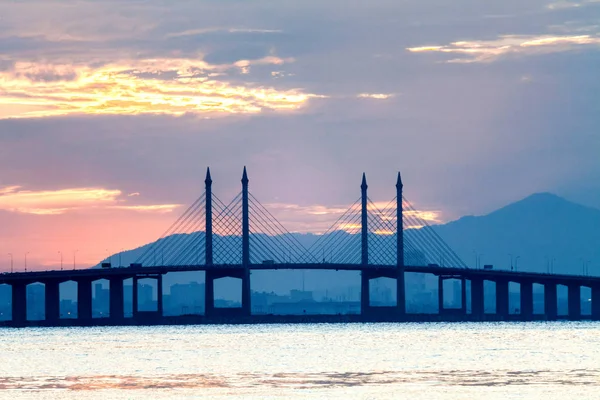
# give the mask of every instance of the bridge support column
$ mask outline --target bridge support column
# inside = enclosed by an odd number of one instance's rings
[[[581,320],[581,287],[579,283],[573,283],[568,286],[568,314],[569,312],[568,318],[571,320]]]
[[[396,279],[397,295],[397,314],[403,317],[406,313],[406,301],[405,280],[405,276],[404,267],[398,271],[398,274]]]
[[[367,272],[363,270],[361,273],[361,315],[365,316],[368,315],[370,306],[370,278]]]
[[[45,289],[45,320],[50,323],[57,323],[60,318],[60,308],[59,281],[44,281]]]
[[[558,315],[557,306],[557,287],[556,283],[550,282],[544,283],[544,303],[546,319],[549,320],[556,320]]]
[[[465,277],[461,277],[461,310],[462,314],[466,315],[467,313],[467,293],[466,288],[467,284],[466,283],[467,281]]]
[[[110,319],[114,321],[120,321],[124,319],[124,296],[123,279],[118,277],[114,277],[109,279],[109,308],[110,306],[109,315]]]
[[[483,279],[479,278],[471,278],[471,304],[472,314],[474,319],[479,320],[483,319],[484,315],[484,283]]]
[[[214,316],[215,312],[214,301],[214,272],[207,270],[205,273],[205,316],[210,317]]]
[[[506,280],[497,280],[496,283],[496,314],[504,318],[507,318],[509,314],[509,282]]]
[[[138,284],[138,280],[139,280],[137,276],[132,277],[132,316],[134,320],[138,318],[139,305],[138,304],[138,289],[139,291]]]
[[[157,313],[159,317],[163,317],[163,278],[162,274],[159,274],[156,279],[157,281]]]
[[[244,268],[244,274],[242,280],[242,305],[241,303],[242,311],[243,316],[251,316],[251,289],[250,272],[249,268]]]
[[[596,286],[592,286],[591,290],[592,294],[591,315],[592,320],[600,320],[600,285],[594,285]]]
[[[78,321],[90,321],[92,318],[92,280],[77,280],[77,299]]]
[[[522,320],[528,321],[533,319],[533,282],[529,281],[521,281],[520,284],[520,316]]]
[[[442,276],[438,276],[438,312],[441,316],[444,312],[444,292],[443,287],[444,279]]]
[[[27,302],[26,289],[27,285],[24,283],[12,283],[12,322],[15,324],[24,324],[27,319]]]

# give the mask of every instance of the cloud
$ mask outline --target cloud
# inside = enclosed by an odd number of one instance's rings
[[[280,203],[270,203],[263,205],[291,232],[307,232],[321,234],[329,230],[342,230],[352,234],[360,231],[360,224],[350,222],[345,218],[339,219],[352,208],[350,215],[360,213],[360,204],[331,206],[315,204],[311,205],[304,205]],[[377,223],[387,229],[374,228],[374,232],[382,234],[390,234],[394,231],[396,222],[395,213],[395,201],[390,202],[370,202],[367,207],[372,218],[378,218],[382,223]],[[422,227],[425,223],[436,224],[442,222],[441,212],[432,210],[408,210],[408,204],[404,204],[404,215],[414,221],[426,221],[419,224],[412,224],[404,228],[413,228]]]
[[[141,205],[119,206],[111,206],[106,208],[112,209],[137,211],[142,212],[148,212],[169,213],[182,206],[179,204],[162,204],[160,205]]]
[[[147,205],[120,205],[119,197],[123,193],[119,190],[99,188],[76,188],[53,190],[42,190],[36,191],[24,190],[19,186],[12,186],[0,188],[0,210],[25,214],[46,215],[57,215],[66,213],[70,211],[86,209],[108,209],[166,213],[173,211],[181,205],[175,204]]]
[[[554,53],[570,51],[585,46],[600,46],[600,36],[592,35],[562,36],[540,35],[536,36],[528,35],[503,35],[494,40],[464,41],[453,42],[448,45],[411,47],[407,48],[408,52],[416,53],[435,52],[459,55],[461,57],[451,59],[446,62],[453,63],[491,62],[510,55],[530,55]]]
[[[258,60],[240,60],[231,65],[216,65],[207,63],[201,59],[167,58],[116,61],[99,66],[16,61],[12,70],[0,72],[0,106],[8,107],[0,117],[7,118],[41,117],[80,114],[161,114],[179,116],[187,113],[211,116],[235,114],[256,114],[264,110],[285,111],[295,111],[305,105],[309,98],[319,96],[305,93],[298,89],[279,90],[268,86],[252,84],[235,84],[214,79],[214,75],[235,69],[247,73],[252,65],[280,65],[294,60],[268,56]]]
[[[381,93],[362,93],[357,95],[358,98],[363,98],[381,100],[385,100],[391,98],[395,96],[395,94],[391,93],[387,94]]]
[[[244,28],[201,28],[197,29],[192,29],[179,32],[172,32],[167,34],[166,37],[169,38],[191,36],[201,35],[205,34],[218,32],[235,33],[254,33],[261,34],[278,33],[282,33],[282,30],[274,29],[266,29]]]
[[[563,0],[547,4],[546,8],[550,10],[563,10],[567,9],[583,7],[595,3],[599,3],[599,0],[585,0],[577,2],[571,1],[567,1]]]

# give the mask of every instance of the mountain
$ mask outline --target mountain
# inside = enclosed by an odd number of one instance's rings
[[[510,269],[511,254],[518,269],[539,272],[546,272],[553,266],[554,273],[582,274],[585,263],[590,274],[600,272],[600,210],[576,204],[550,193],[538,193],[483,216],[467,216],[443,225],[435,226],[436,230],[444,239],[471,268],[475,265],[476,253],[482,253],[480,264],[493,264],[495,268]]]
[[[552,265],[555,273],[581,274],[586,262],[590,274],[600,274],[600,210],[573,203],[550,193],[538,193],[483,216],[467,216],[445,224],[432,227],[469,267],[474,267],[476,254],[480,256],[480,265],[493,264],[494,268],[509,269],[511,262],[519,270],[547,272]],[[339,288],[359,285],[357,272],[313,271],[253,271],[253,290],[286,293],[291,289],[307,288],[311,290],[331,293]],[[230,255],[231,261],[220,259],[215,253],[215,262],[235,262],[241,258],[240,237],[215,237],[215,249],[226,247],[237,249]],[[127,265],[138,260],[153,244],[149,244],[120,254],[121,265]],[[181,239],[192,242],[203,236],[202,231],[188,235],[174,235],[155,242],[157,248],[164,248],[171,242]],[[292,237],[307,248],[320,239],[318,235],[293,233]],[[384,243],[390,248],[395,249],[395,235],[371,235],[370,241]],[[169,264],[168,256],[159,251],[146,257],[145,266],[153,262]],[[197,279],[193,273],[181,273],[169,278],[170,283],[184,282]],[[360,259],[360,246],[357,242],[352,248],[350,256],[357,264]],[[344,242],[360,239],[355,235],[344,234],[336,246],[344,247]],[[378,255],[383,262],[395,263],[395,256],[393,252]],[[268,253],[264,258],[252,252],[254,262],[260,263],[265,258],[277,258]],[[318,251],[318,263],[322,256],[328,261],[335,256]],[[404,233],[408,241],[419,230],[409,230]],[[272,239],[276,243],[282,243],[290,237],[279,236]],[[267,240],[259,235],[251,235],[251,247],[254,240]],[[118,264],[119,254],[110,257],[114,265]],[[188,254],[189,263],[196,263],[194,254]],[[235,285],[225,291],[237,292]],[[283,255],[279,261],[285,262],[287,256]],[[428,257],[426,262],[439,262]],[[424,263],[415,261],[419,266]]]

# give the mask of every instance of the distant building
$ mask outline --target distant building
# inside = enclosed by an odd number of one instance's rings
[[[155,301],[153,297],[153,286],[145,284],[138,285],[138,311],[155,311],[157,306]]]
[[[163,297],[165,314],[170,315],[200,314],[204,313],[205,305],[205,284],[200,284],[196,282],[191,282],[187,284],[175,284],[170,287],[170,293],[169,297]]]
[[[11,307],[12,301],[11,296],[12,298],[12,291],[10,285],[0,284],[0,321],[10,320],[12,317],[12,311]]]
[[[41,320],[45,319],[45,287],[43,284],[35,283],[27,286],[26,290],[27,304],[27,320]]]
[[[103,287],[102,283],[96,283],[94,286],[94,292],[93,303],[92,316],[96,318],[104,317],[108,317],[109,315],[110,290]]]
[[[292,302],[309,301],[314,301],[313,295],[313,291],[292,290],[290,292],[290,298]]]

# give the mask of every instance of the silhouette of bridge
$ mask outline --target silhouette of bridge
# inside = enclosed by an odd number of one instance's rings
[[[42,283],[45,287],[45,320],[35,324],[48,325],[68,324],[60,317],[60,283],[70,281],[77,282],[77,325],[179,322],[171,318],[168,322],[163,315],[163,276],[169,272],[205,271],[205,314],[191,322],[251,322],[276,320],[263,316],[252,315],[250,274],[252,270],[332,270],[359,271],[361,275],[360,315],[352,318],[363,321],[403,321],[420,319],[406,313],[405,272],[430,273],[438,277],[439,314],[432,319],[445,320],[501,320],[510,319],[531,320],[537,319],[554,320],[558,318],[557,285],[568,286],[568,319],[581,319],[581,287],[591,287],[591,319],[600,321],[600,277],[469,268],[438,235],[403,196],[403,184],[399,172],[396,185],[396,196],[387,206],[380,208],[369,198],[366,178],[363,173],[360,196],[333,225],[310,246],[305,246],[280,223],[249,191],[249,178],[244,167],[241,192],[227,205],[212,193],[212,179],[208,168],[205,183],[205,191],[158,240],[147,246],[137,261],[129,266],[65,271],[37,271],[0,274],[0,283],[12,286],[12,319],[7,325],[22,326],[32,323],[27,318],[27,284]],[[214,281],[225,277],[241,279],[241,308],[215,308]],[[373,306],[370,297],[370,280],[388,277],[396,282],[396,306]],[[92,319],[92,282],[101,279],[109,280],[109,317]],[[157,280],[157,310],[152,312],[140,312],[138,305],[138,280],[149,278]],[[461,281],[461,308],[444,309],[444,280],[455,279]],[[484,281],[493,281],[496,286],[496,311],[494,315],[484,314]],[[520,284],[520,314],[511,316],[509,312],[509,282]],[[124,318],[124,279],[133,279],[132,294],[133,317]],[[544,288],[544,314],[534,315],[533,284],[541,284]],[[470,282],[471,312],[467,312],[467,282]]]

